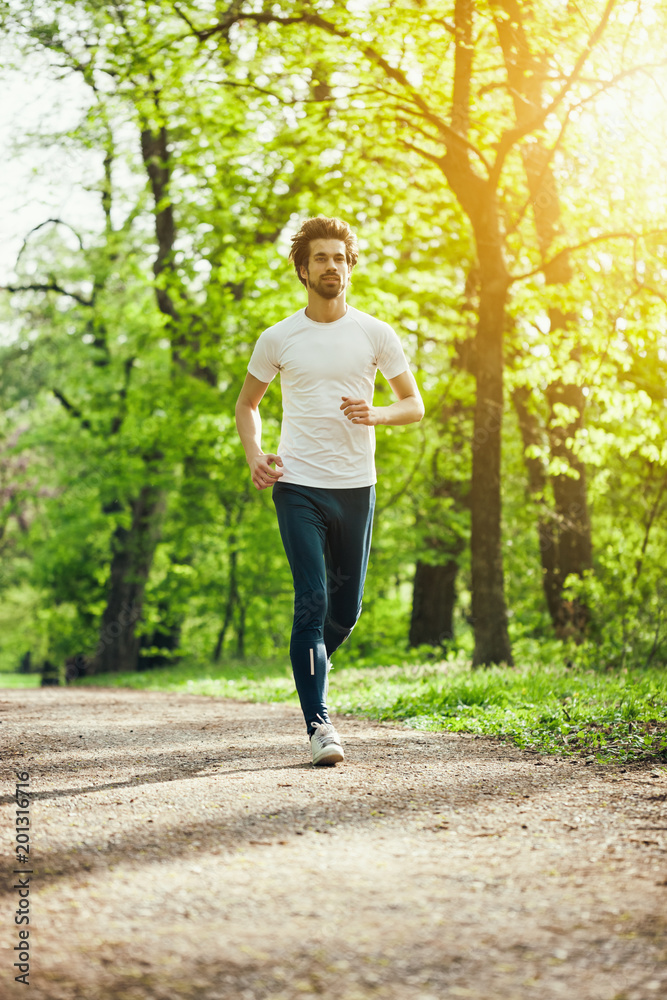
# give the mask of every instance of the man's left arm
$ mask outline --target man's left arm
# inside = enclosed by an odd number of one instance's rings
[[[376,406],[361,399],[353,399],[349,397],[342,397],[342,403],[340,408],[351,422],[372,426],[383,425],[403,425],[420,421],[424,415],[424,405],[412,371],[407,370],[388,380],[397,400],[388,406]]]

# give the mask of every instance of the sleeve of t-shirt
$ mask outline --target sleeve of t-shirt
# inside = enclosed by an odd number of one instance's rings
[[[409,366],[399,339],[392,327],[383,323],[379,334],[376,361],[379,369],[386,379],[391,379],[408,370]]]
[[[268,383],[275,377],[279,370],[278,360],[276,354],[276,345],[275,338],[271,336],[271,330],[267,329],[261,334],[256,343],[248,365],[248,372],[260,381]]]

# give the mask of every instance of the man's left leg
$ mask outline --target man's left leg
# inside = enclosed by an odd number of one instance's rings
[[[358,488],[334,490],[338,506],[338,515],[328,527],[325,554],[327,578],[328,605],[324,628],[324,640],[328,659],[348,637],[361,614],[362,598],[370,551],[375,500],[375,486]]]

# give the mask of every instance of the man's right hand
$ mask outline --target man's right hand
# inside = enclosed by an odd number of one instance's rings
[[[249,462],[251,473],[252,481],[256,488],[261,490],[274,485],[283,475],[278,466],[283,467],[282,459],[278,455],[270,454],[261,454]],[[270,467],[274,464],[276,465],[276,470]]]

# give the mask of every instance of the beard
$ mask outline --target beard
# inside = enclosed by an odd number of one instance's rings
[[[312,289],[321,297],[328,300],[331,300],[339,296],[344,290],[344,286],[338,275],[324,275],[317,281],[313,284],[308,271],[308,287]],[[328,282],[323,279],[328,278],[334,278],[338,279],[334,282]]]

